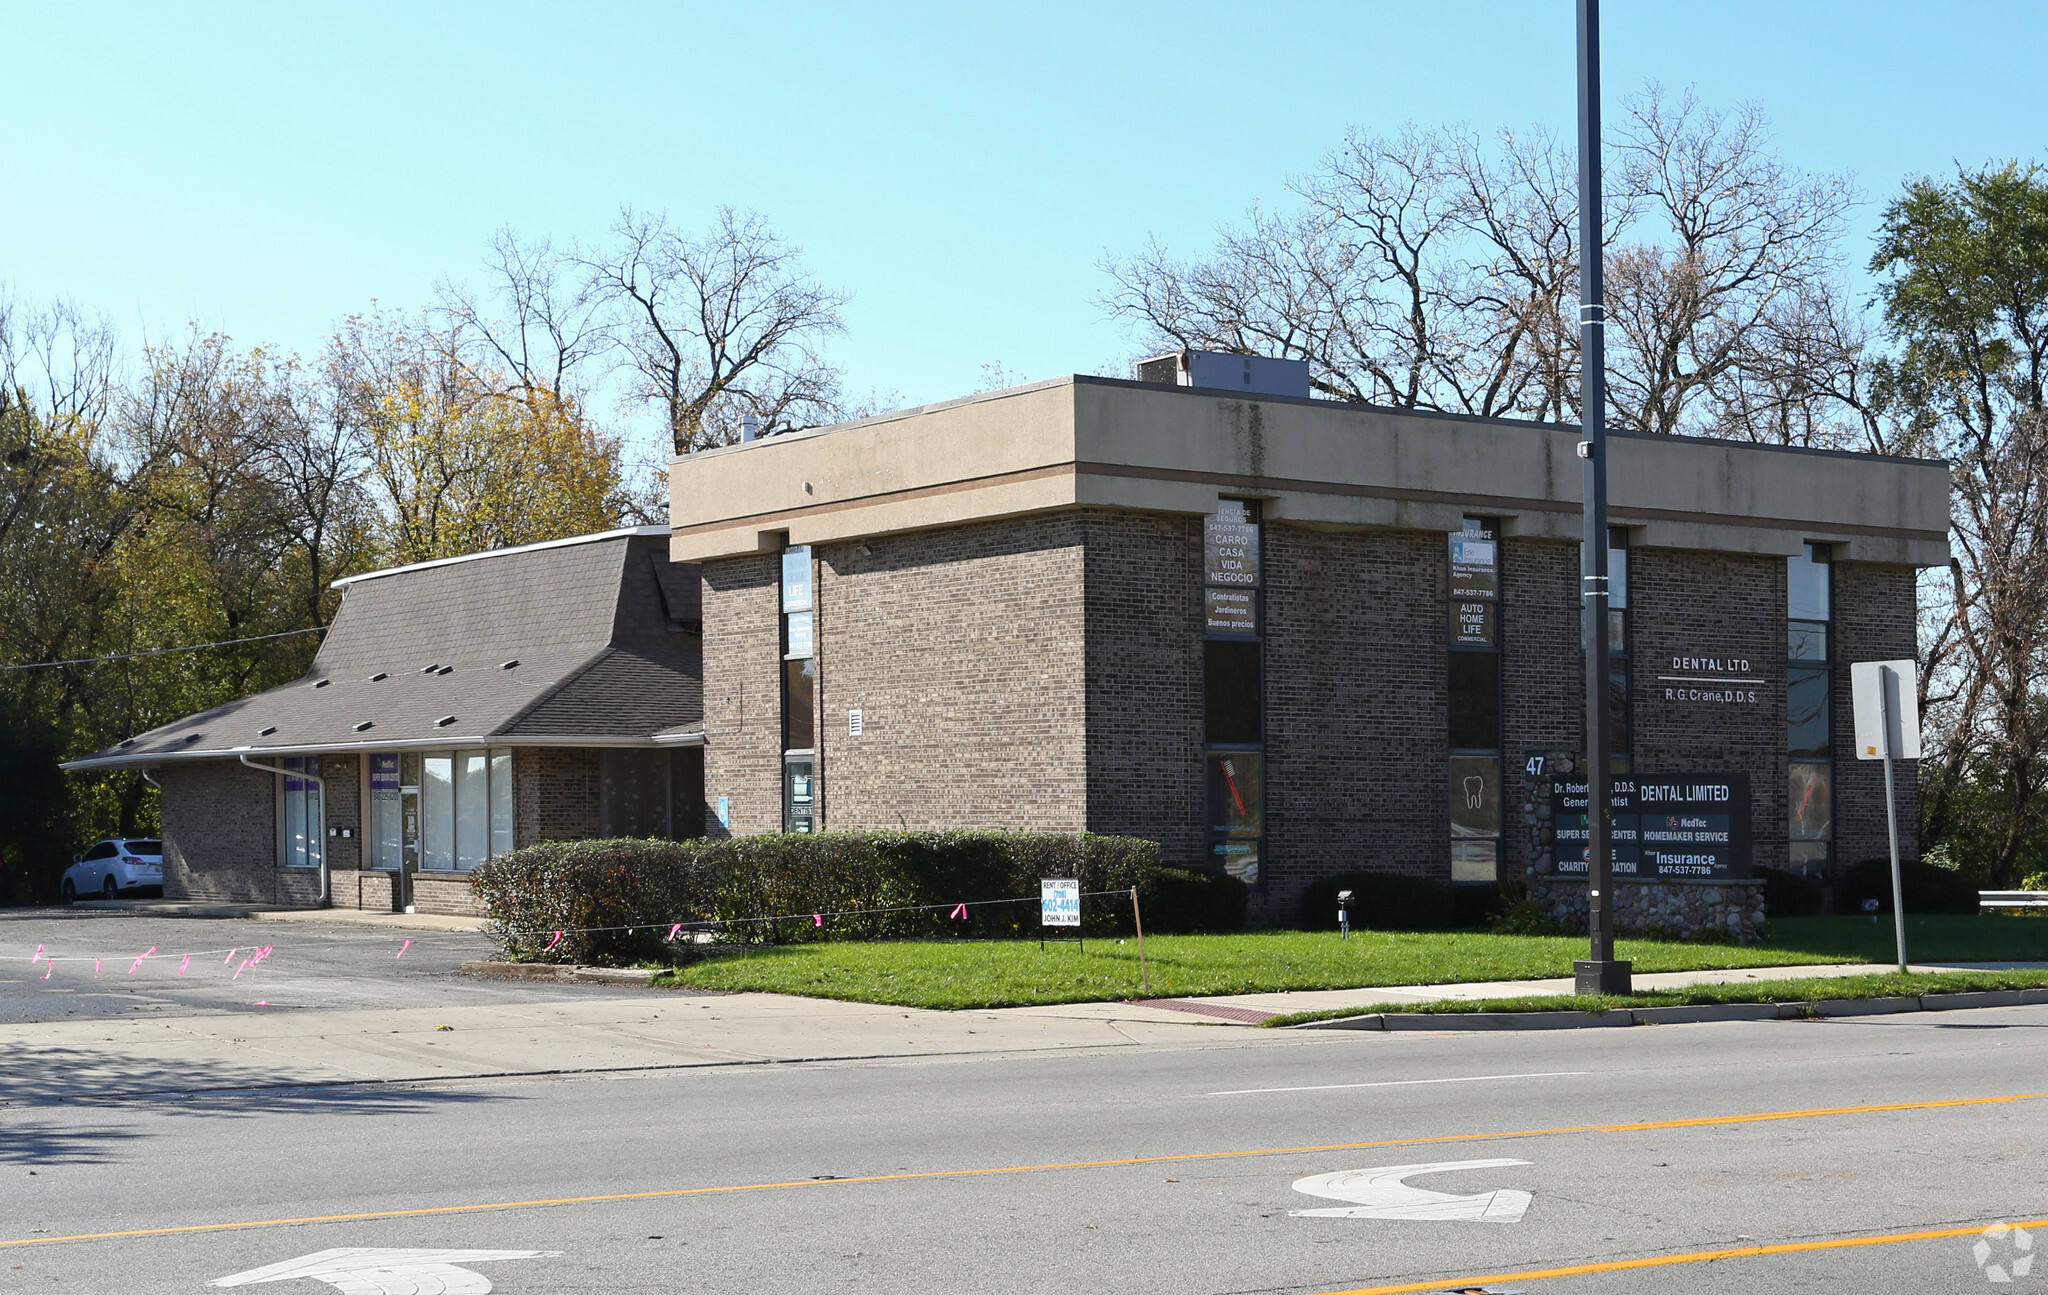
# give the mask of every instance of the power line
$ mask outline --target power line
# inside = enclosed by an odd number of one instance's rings
[[[315,626],[300,629],[238,639],[218,641],[187,646],[59,661],[0,666],[0,672],[6,672],[133,659],[263,641],[325,630],[329,626]]]

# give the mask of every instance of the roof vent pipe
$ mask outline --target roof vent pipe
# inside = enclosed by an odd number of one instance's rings
[[[760,435],[760,421],[757,416],[750,414],[740,417],[741,443],[749,443],[758,439]]]

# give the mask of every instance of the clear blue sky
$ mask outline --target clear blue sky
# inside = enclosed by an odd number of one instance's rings
[[[167,4],[11,5],[0,94],[0,279],[30,298],[64,293],[112,315],[131,340],[200,325],[312,352],[338,317],[368,304],[423,305],[443,275],[472,275],[487,235],[500,224],[561,239],[599,237],[622,202],[700,226],[719,202],[760,208],[828,282],[852,292],[847,335],[831,347],[856,390],[894,390],[912,404],[966,393],[990,361],[1025,379],[1106,368],[1131,342],[1097,307],[1102,254],[1136,249],[1150,233],[1191,252],[1255,198],[1273,199],[1351,124],[1389,131],[1404,122],[1573,126],[1573,12],[1570,0],[1494,3],[824,4]],[[1867,196],[1851,245],[1860,261],[1879,205],[1905,177],[2003,157],[2048,158],[2048,124],[2036,80],[2048,15],[2042,3],[1715,3],[1609,0],[1604,15],[1609,106],[1651,77],[1722,107],[1753,99],[1773,118],[1782,152],[1797,167],[1854,173]]]

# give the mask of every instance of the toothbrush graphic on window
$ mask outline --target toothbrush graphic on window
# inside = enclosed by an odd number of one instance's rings
[[[1245,805],[1234,778],[1234,770],[1232,762],[1226,759],[1220,763],[1232,798],[1238,817],[1244,817],[1248,816]]]

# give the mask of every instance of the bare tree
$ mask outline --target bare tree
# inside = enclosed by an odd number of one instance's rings
[[[453,354],[476,379],[489,374],[489,385],[507,385],[506,393],[530,402],[540,395],[582,402],[586,394],[578,370],[615,344],[605,316],[605,304],[586,275],[563,273],[576,267],[545,238],[528,241],[506,226],[493,234],[485,260],[489,286],[484,297],[450,281],[442,284],[440,310],[454,341]]]
[[[1816,317],[1806,306],[1826,292],[1839,272],[1843,217],[1855,198],[1845,177],[1803,175],[1786,165],[1770,148],[1766,121],[1753,105],[1728,114],[1700,108],[1690,90],[1673,103],[1654,83],[1632,100],[1617,152],[1623,188],[1638,206],[1639,237],[1608,250],[1609,396],[1617,425],[1664,434],[1711,427],[1718,384],[1784,341],[1785,328]]]
[[[756,418],[764,433],[807,426],[839,415],[842,377],[814,348],[819,339],[842,331],[839,309],[849,298],[824,287],[803,268],[799,251],[777,237],[760,214],[721,207],[709,232],[694,238],[670,226],[664,218],[623,210],[613,230],[614,244],[599,251],[577,253],[594,292],[618,311],[617,337],[636,382],[635,394],[653,402],[663,411],[677,454],[738,441],[742,417]]]
[[[1541,129],[1484,142],[1463,127],[1425,132],[1410,126],[1392,138],[1354,132],[1309,175],[1289,182],[1298,205],[1285,213],[1255,208],[1202,259],[1178,259],[1155,243],[1138,256],[1104,263],[1116,285],[1105,304],[1137,325],[1146,342],[1305,358],[1315,390],[1338,399],[1480,415],[1565,420],[1577,411],[1575,159],[1554,135]],[[1862,410],[1838,407],[1849,389],[1868,400],[1860,337],[1840,305],[1838,245],[1851,192],[1841,178],[1798,174],[1772,153],[1762,117],[1753,108],[1726,115],[1702,110],[1688,93],[1673,103],[1654,85],[1633,101],[1610,173],[1623,181],[1606,203],[1611,393],[1618,427],[1835,443],[1871,426]],[[1794,371],[1792,356],[1823,369],[1825,378]]]

